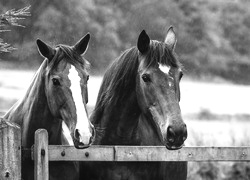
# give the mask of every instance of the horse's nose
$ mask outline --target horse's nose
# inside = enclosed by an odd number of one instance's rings
[[[82,131],[79,129],[75,129],[75,133],[74,134],[75,140],[77,141],[77,145],[79,149],[80,148],[83,146],[87,146],[92,144],[93,142],[94,137],[95,135],[95,131],[93,127],[89,127],[88,131],[84,132],[86,131]]]
[[[167,143],[167,148],[172,149],[176,149],[181,148],[184,143],[184,142],[187,138],[187,129],[186,124],[183,123],[183,124],[176,126],[172,126],[170,125],[167,130],[167,139],[166,137]]]

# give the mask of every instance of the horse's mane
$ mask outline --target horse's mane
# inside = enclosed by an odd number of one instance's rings
[[[104,75],[103,80],[98,96],[95,108],[92,114],[94,123],[102,116],[103,111],[105,107],[110,107],[111,105],[118,106],[126,100],[133,91],[135,91],[136,81],[136,77],[138,72],[139,60],[138,62],[139,52],[136,46],[126,50],[113,62]],[[181,65],[177,59],[175,54],[168,47],[165,43],[157,41],[151,41],[149,49],[145,57],[145,62],[147,67],[160,63],[164,65],[168,65],[174,67],[180,67]]]

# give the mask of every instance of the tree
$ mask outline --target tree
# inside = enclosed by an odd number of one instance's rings
[[[29,13],[30,6],[28,6],[18,10],[13,9],[9,10],[6,12],[2,14],[0,14],[0,33],[6,32],[11,30],[6,29],[2,29],[5,28],[7,25],[7,27],[12,26],[25,27],[17,22],[20,20],[25,19],[25,17],[30,16],[30,11]],[[9,44],[5,42],[4,42],[2,38],[0,38],[0,53],[5,52],[11,52],[11,51],[16,49]]]

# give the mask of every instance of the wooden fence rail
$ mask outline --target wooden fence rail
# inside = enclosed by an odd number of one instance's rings
[[[195,162],[200,161],[250,161],[250,147],[184,147],[180,150],[170,151],[163,146],[92,146],[86,149],[77,149],[71,146],[64,146],[48,145],[48,134],[46,130],[42,129],[37,130],[35,134],[35,141],[34,148],[21,150],[21,131],[19,127],[12,123],[0,119],[0,180],[21,180],[21,152],[24,157],[29,157],[34,160],[35,167],[35,180],[48,180],[49,173],[48,166],[49,161],[114,161],[118,162],[125,161],[191,161]]]
[[[125,161],[187,161],[191,162],[208,161],[250,161],[250,147],[184,147],[179,150],[171,151],[167,150],[165,146],[94,146],[94,145],[87,149],[80,150],[75,148],[71,146],[58,146],[50,145],[48,148],[48,157],[49,161],[114,161],[118,162]]]
[[[208,161],[250,161],[250,147],[188,147],[184,147],[178,150],[168,150],[163,146],[98,146],[94,145],[86,149],[77,149],[72,146],[68,146],[48,145],[48,135],[46,130],[41,130],[41,129],[37,131],[35,136],[34,161],[38,161],[38,163],[46,161],[118,161],[168,161]],[[45,156],[41,156],[42,153]],[[38,158],[44,158],[41,160]]]

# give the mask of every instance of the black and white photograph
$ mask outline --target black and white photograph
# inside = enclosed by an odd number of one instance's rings
[[[0,0],[0,180],[250,180],[250,0]]]

